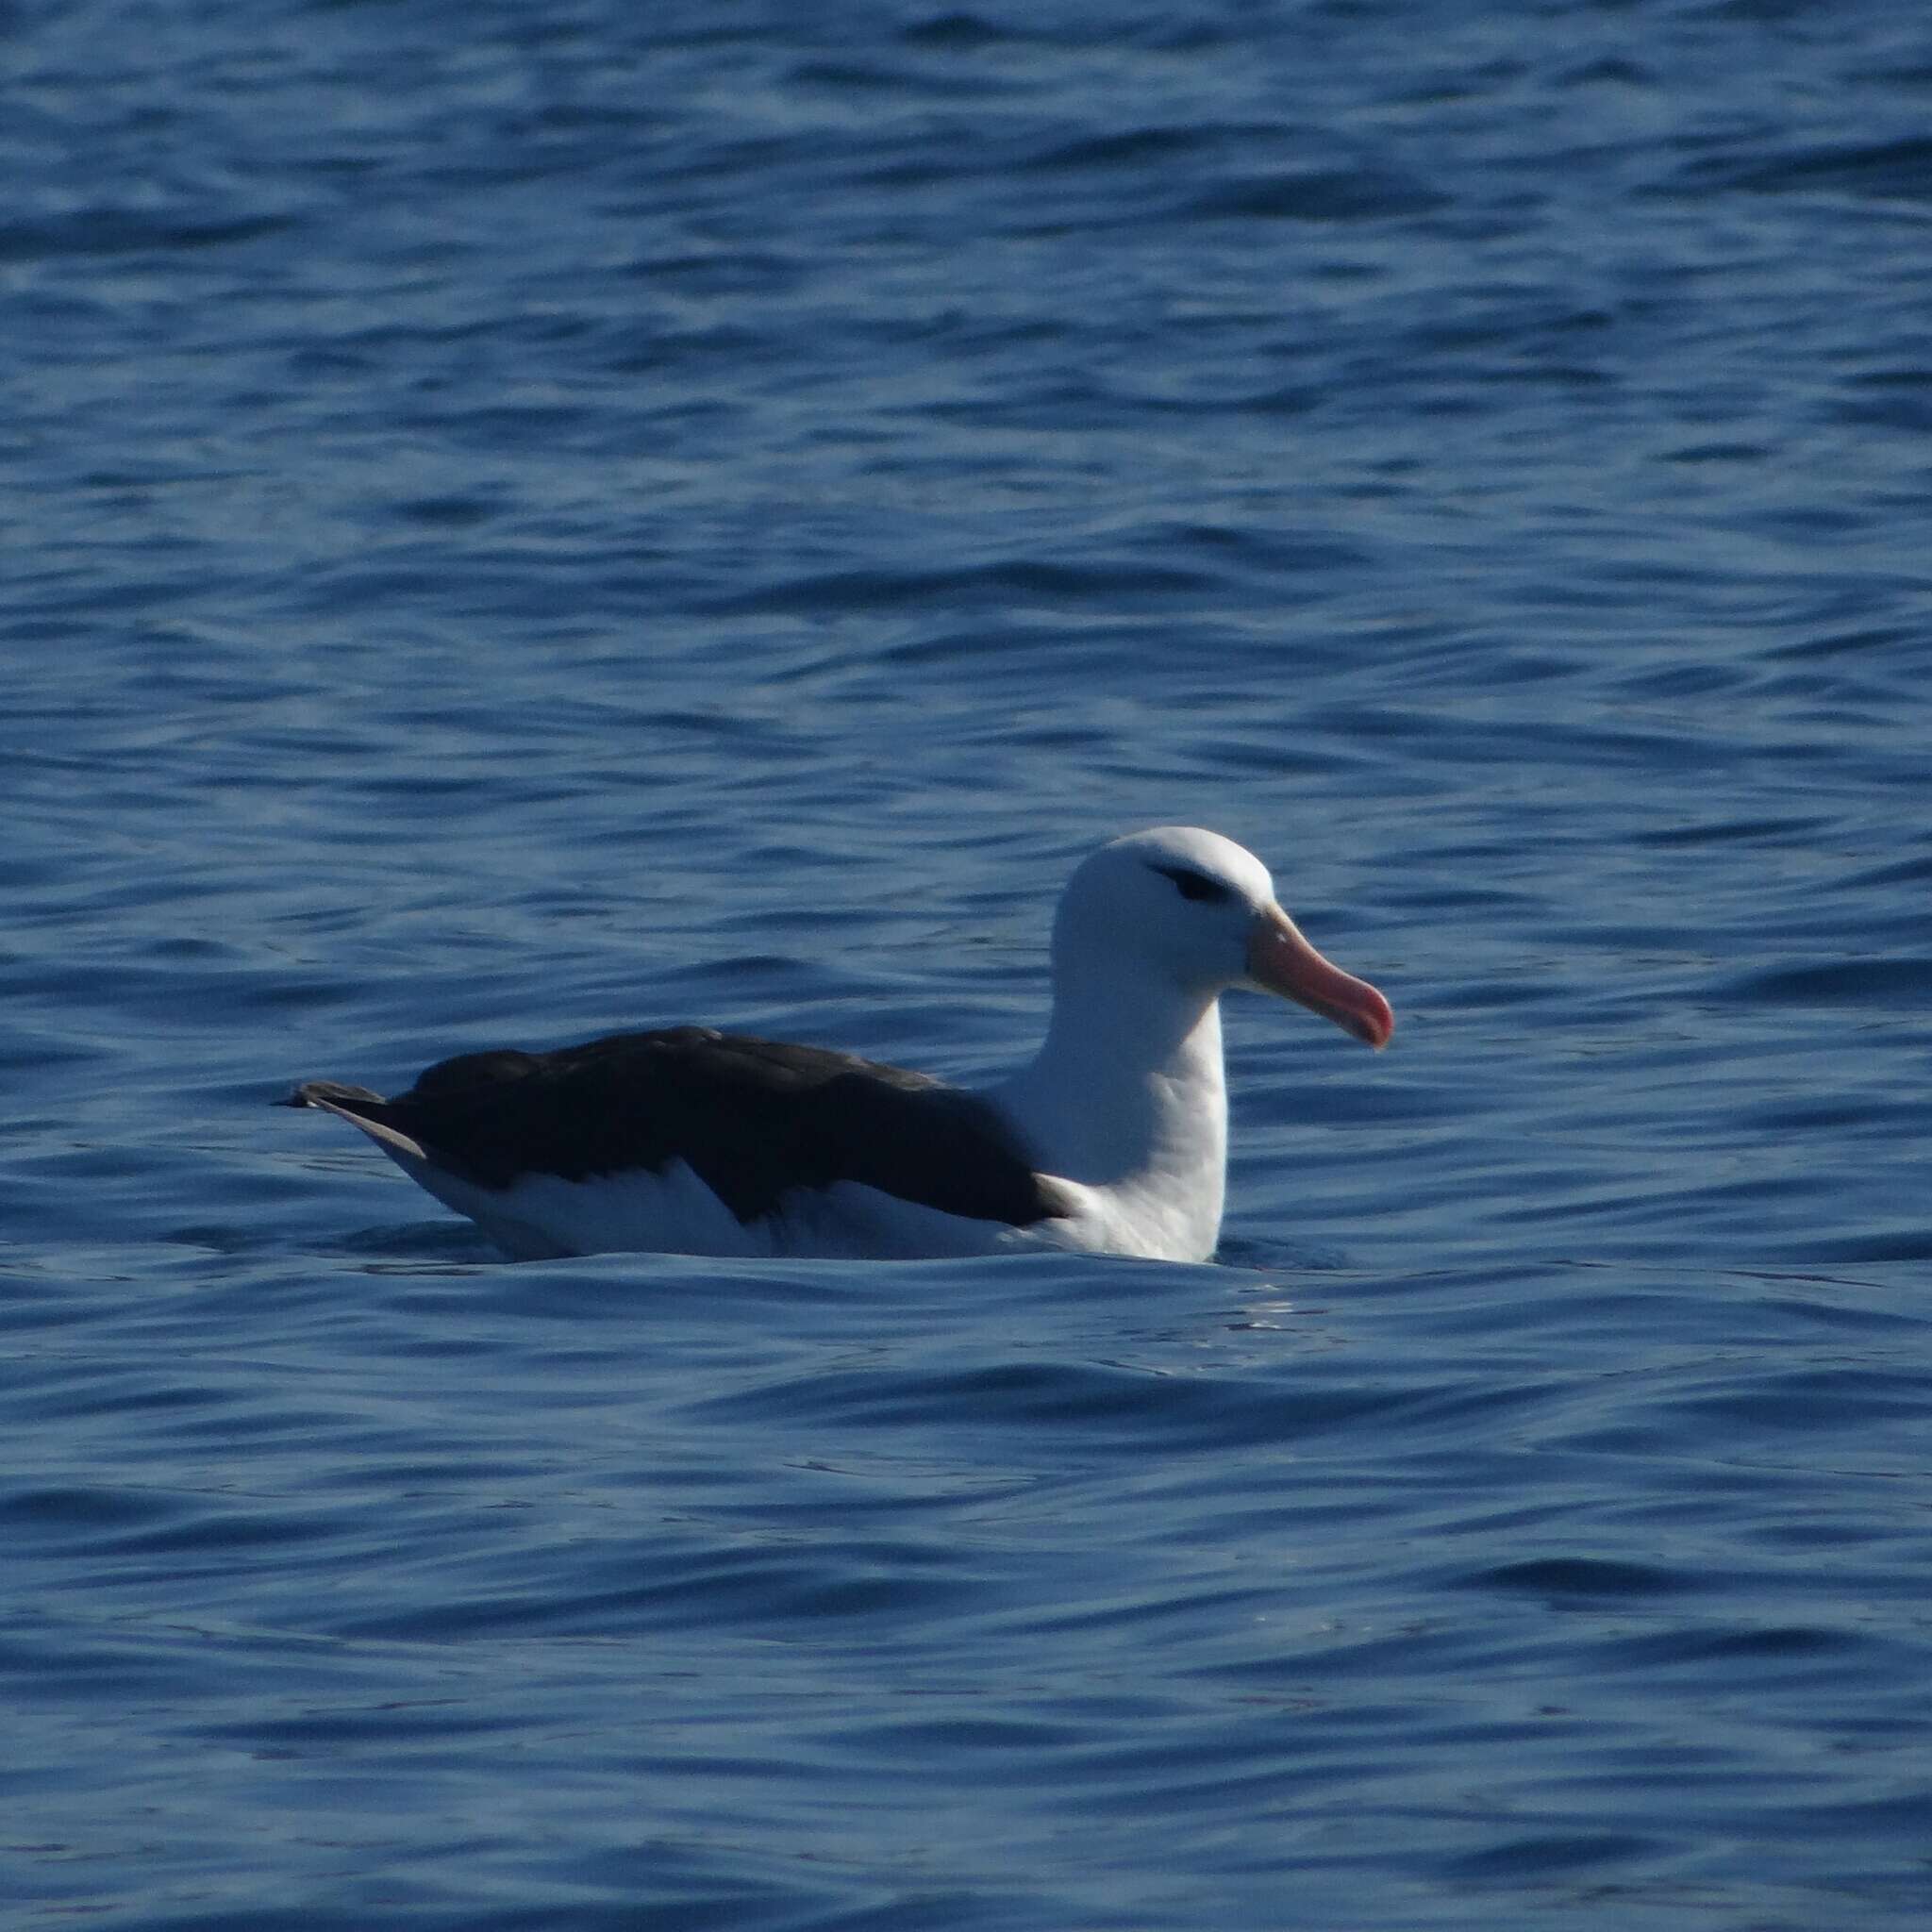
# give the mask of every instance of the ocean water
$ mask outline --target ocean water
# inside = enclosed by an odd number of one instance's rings
[[[1874,0],[1096,5],[149,4],[18,0],[0,12],[0,1919],[22,1927],[970,1932],[1582,1926],[1717,1932],[1923,1926],[1932,1907],[1931,764],[1932,45],[1913,9]],[[1199,1269],[1058,1257],[916,1265],[503,1262],[335,1123],[269,1108],[298,1076],[396,1085],[442,1054],[691,1019],[823,1041],[977,1080],[1031,1051],[1052,901],[1078,855],[1125,828],[1207,823],[1256,847],[1316,943],[1391,994],[1400,1030],[1379,1058],[1286,1008],[1230,1003],[1236,1144],[1223,1256]]]

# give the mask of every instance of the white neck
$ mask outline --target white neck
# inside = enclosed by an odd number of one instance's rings
[[[1144,1228],[1145,1251],[1178,1258],[1207,1258],[1217,1241],[1224,1190],[1226,1104],[1218,999],[1185,993],[1139,976],[1056,974],[1056,1003],[1045,1041],[1032,1063],[989,1095],[1027,1140],[1041,1170],[1107,1192],[1113,1210]]]

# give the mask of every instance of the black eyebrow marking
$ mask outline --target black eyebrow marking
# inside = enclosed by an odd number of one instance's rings
[[[1224,902],[1232,895],[1227,886],[1192,868],[1159,864],[1149,860],[1151,869],[1172,880],[1185,899],[1195,902]]]

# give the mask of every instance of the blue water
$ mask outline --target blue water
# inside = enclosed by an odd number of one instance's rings
[[[1932,592],[1932,56],[1916,10],[1885,0],[1140,6],[289,4],[197,8],[18,0],[2,16],[0,1134],[0,1918],[25,1927],[1064,1932],[1589,1927],[1755,1932],[1922,1926],[1932,1910],[1932,1320],[1928,1320]],[[392,1086],[449,1052],[701,1018],[984,1078],[1031,1049],[1051,903],[1077,855],[1125,828],[1207,823],[1257,848],[1315,941],[1391,994],[1401,1030],[1380,1059],[1286,1008],[1229,1013],[1237,1148],[1221,1266],[1041,1258],[914,1265],[505,1264],[335,1123],[267,1106],[306,1075]]]

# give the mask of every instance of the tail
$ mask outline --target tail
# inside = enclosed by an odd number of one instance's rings
[[[415,1176],[422,1167],[441,1164],[424,1144],[391,1123],[390,1105],[383,1097],[362,1087],[329,1081],[311,1081],[299,1084],[280,1105],[294,1108],[316,1108],[338,1116],[359,1128]]]
[[[370,1090],[348,1084],[324,1080],[301,1082],[286,1098],[272,1104],[291,1108],[320,1107],[331,1110],[355,1109],[358,1104],[380,1106],[385,1104],[382,1096]]]

